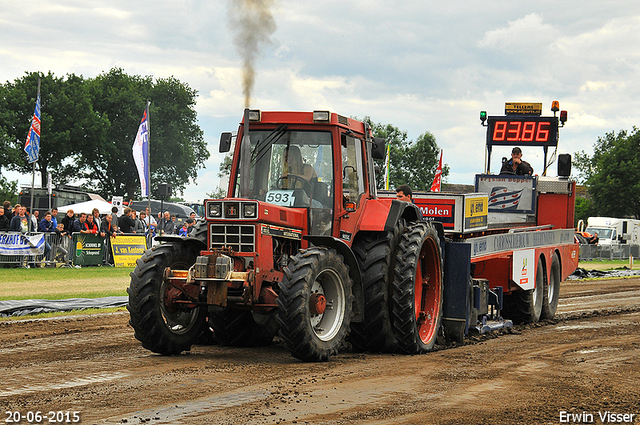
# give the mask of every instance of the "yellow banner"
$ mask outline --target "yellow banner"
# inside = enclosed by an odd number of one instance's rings
[[[505,114],[508,115],[514,114],[527,115],[541,115],[542,111],[542,103],[529,103],[509,102],[505,102]]]
[[[469,229],[486,226],[488,217],[488,198],[486,196],[477,198],[469,197],[465,198],[465,228]]]
[[[114,238],[111,238],[111,244],[115,267],[135,267],[137,258],[140,258],[146,249],[146,238],[143,234],[139,236],[118,236]]]

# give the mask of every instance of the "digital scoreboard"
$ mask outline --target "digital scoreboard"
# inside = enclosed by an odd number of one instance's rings
[[[557,146],[559,121],[557,117],[523,116],[508,115],[506,116],[493,116],[487,117],[487,145],[552,146]]]

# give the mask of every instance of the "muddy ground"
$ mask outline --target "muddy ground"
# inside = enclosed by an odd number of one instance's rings
[[[36,423],[38,410],[44,415],[40,423],[74,422],[74,411],[82,424],[523,424],[602,423],[640,422],[640,278],[629,279],[563,283],[557,319],[540,324],[516,327],[512,332],[468,338],[465,344],[418,356],[366,354],[345,351],[327,363],[303,363],[291,357],[281,344],[252,349],[215,346],[195,346],[190,353],[175,357],[158,356],[140,347],[127,323],[128,313],[122,313],[44,320],[0,323],[0,404],[5,424],[24,414],[21,423]]]

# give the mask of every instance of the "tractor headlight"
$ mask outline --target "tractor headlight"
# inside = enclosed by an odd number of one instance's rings
[[[246,218],[256,218],[257,210],[257,205],[254,203],[244,203],[242,207],[243,209],[243,217]]]
[[[218,218],[222,217],[222,203],[220,202],[213,202],[208,204],[208,217],[213,218]]]

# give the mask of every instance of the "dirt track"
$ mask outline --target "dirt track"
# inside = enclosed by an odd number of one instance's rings
[[[612,418],[640,423],[640,279],[563,283],[557,320],[534,326],[521,326],[506,334],[468,338],[467,344],[419,356],[365,354],[346,352],[326,363],[303,363],[293,359],[281,345],[262,348],[241,349],[216,346],[195,346],[190,353],[175,357],[157,356],[140,347],[127,323],[127,313],[0,324],[0,404],[5,422],[11,418],[7,412],[43,412],[43,423],[50,423],[51,412],[79,412],[81,423],[112,424],[293,424],[544,424],[579,423],[571,414],[582,414],[582,422],[601,423],[605,412],[628,415]]]

